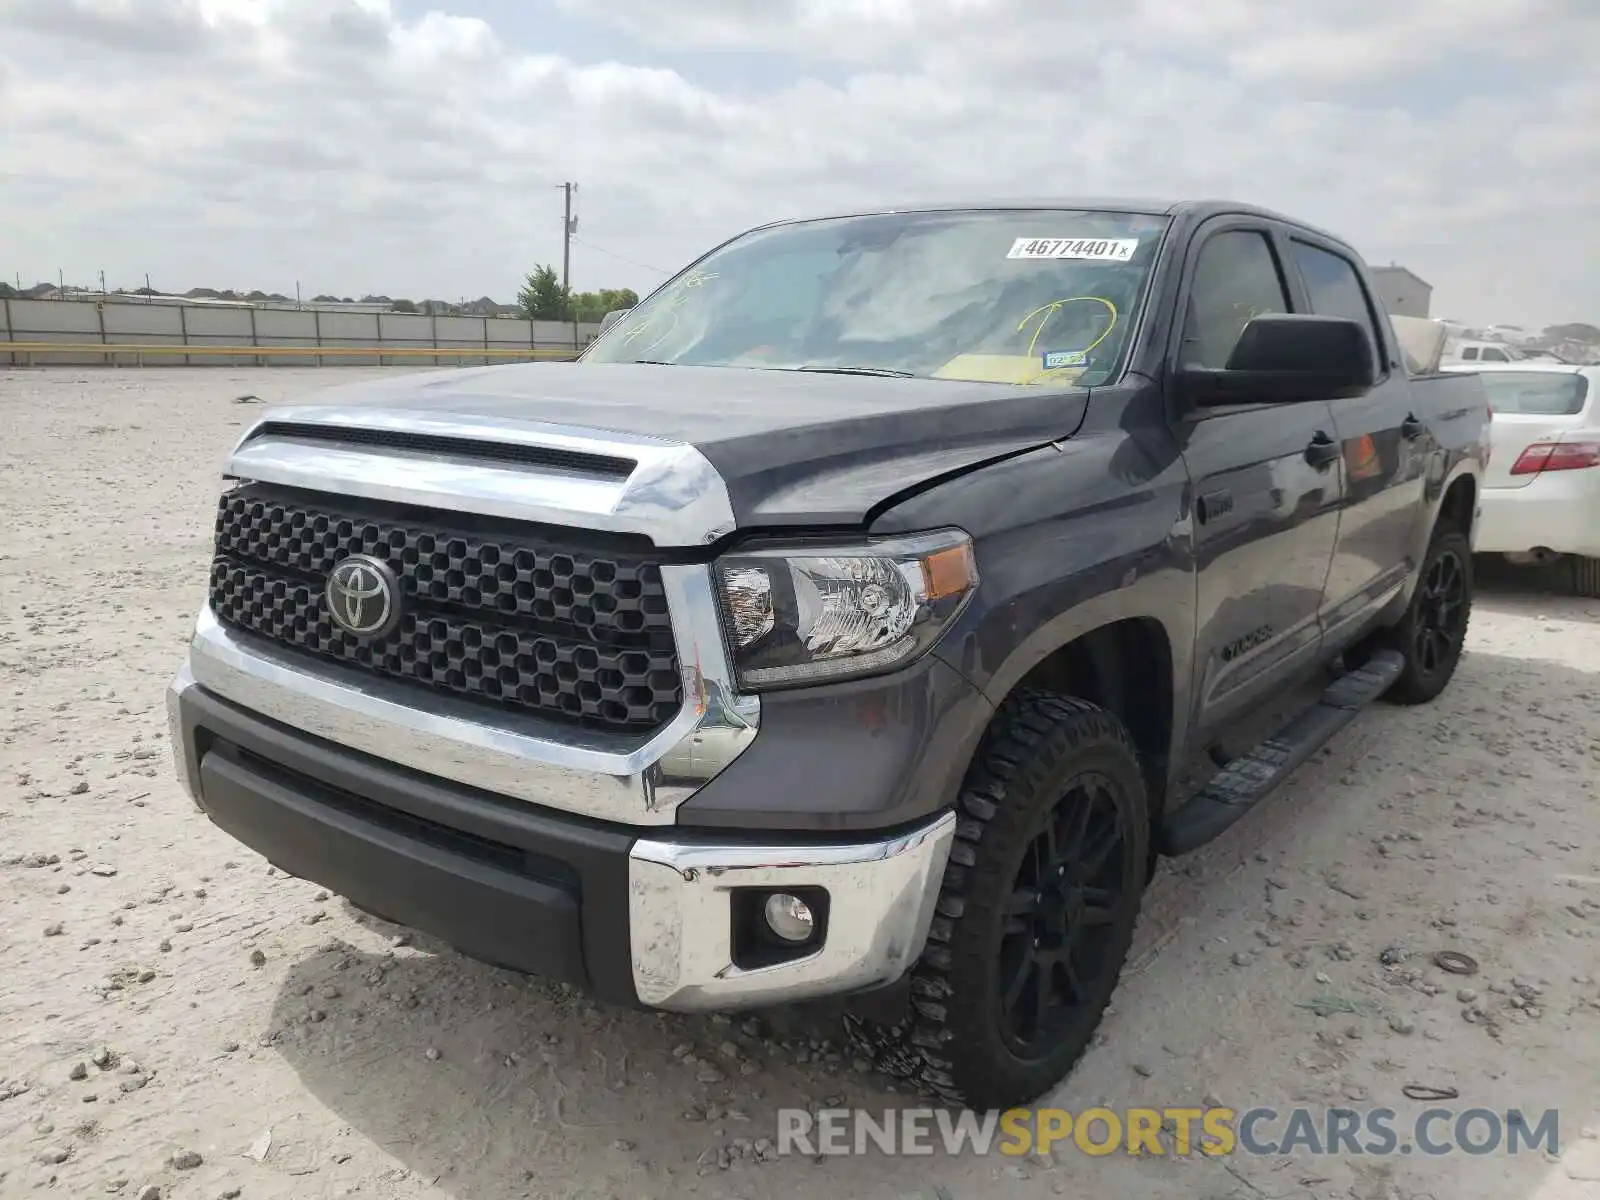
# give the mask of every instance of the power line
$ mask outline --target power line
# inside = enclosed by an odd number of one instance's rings
[[[573,235],[571,240],[590,249],[629,265],[654,272],[664,276],[672,274],[673,272],[629,258],[600,246],[595,245]]]

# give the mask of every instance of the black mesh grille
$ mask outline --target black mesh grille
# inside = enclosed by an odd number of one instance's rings
[[[253,485],[224,494],[219,507],[210,592],[212,609],[223,623],[350,668],[390,676],[508,710],[604,728],[643,731],[663,725],[681,706],[681,682],[660,570],[656,564],[620,554],[596,553],[513,528],[486,529],[431,512],[400,511]],[[329,614],[324,594],[328,573],[340,559],[359,552],[386,562],[400,582],[402,617],[394,630],[378,638],[358,638],[337,627]]]

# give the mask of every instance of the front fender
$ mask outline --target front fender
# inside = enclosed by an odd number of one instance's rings
[[[1078,637],[1118,621],[1141,617],[1160,623],[1173,660],[1170,762],[1181,761],[1192,672],[1196,601],[1189,477],[1175,446],[1159,437],[1143,438],[1107,429],[985,467],[914,497],[879,518],[873,532],[897,532],[956,524],[973,535],[981,582],[974,600],[934,651],[972,681],[992,702],[998,703],[1040,662]]]

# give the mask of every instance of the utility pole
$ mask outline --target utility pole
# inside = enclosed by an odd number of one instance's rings
[[[578,228],[578,223],[573,218],[573,194],[578,188],[578,184],[562,184],[562,191],[566,198],[566,210],[562,217],[562,291],[568,291],[573,285],[573,230]]]
[[[577,224],[573,211],[573,204],[577,183],[567,182],[562,185],[564,193],[563,260],[562,285],[573,327],[573,349],[577,351],[577,313],[572,301],[570,281],[570,254],[571,240]]]
[[[570,181],[562,185],[564,196],[564,220],[562,284],[564,291],[570,288],[570,250],[571,236],[575,227],[572,213],[573,195],[576,185]]]

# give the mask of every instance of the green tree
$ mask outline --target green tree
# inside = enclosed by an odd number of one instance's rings
[[[558,275],[552,265],[542,265],[528,275],[518,294],[518,305],[526,317],[533,320],[561,321],[571,319],[572,299],[568,290],[562,286]]]
[[[413,314],[419,311],[418,307],[415,302],[408,299],[398,299],[393,302],[390,307],[390,311],[396,313],[409,313]]]
[[[637,293],[631,289],[601,289],[596,292],[584,292],[572,297],[578,321],[586,323],[597,323],[610,311],[635,307],[639,301]]]

